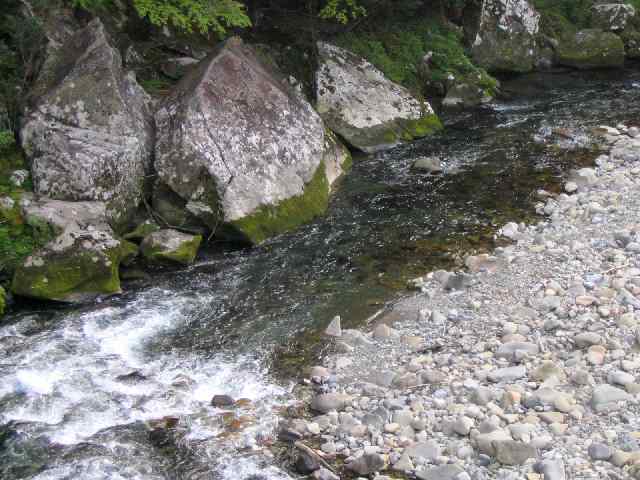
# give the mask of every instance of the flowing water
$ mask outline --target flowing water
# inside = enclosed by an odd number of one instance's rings
[[[60,308],[34,308],[11,312],[0,325],[0,479],[290,479],[268,455],[279,414],[293,401],[292,382],[319,344],[318,334],[336,313],[348,327],[357,325],[402,293],[407,280],[435,268],[453,266],[457,253],[491,248],[494,229],[506,221],[530,218],[537,188],[557,188],[566,169],[592,161],[595,155],[584,134],[590,127],[640,118],[640,71],[630,70],[615,73],[537,75],[504,82],[513,99],[449,117],[444,134],[374,156],[356,158],[352,172],[341,181],[326,217],[257,248],[239,251],[223,244],[207,251],[196,265],[183,271],[156,273],[151,280],[128,284],[127,294],[88,306]],[[442,158],[446,173],[435,177],[410,170],[414,158],[433,154]],[[234,410],[214,408],[209,402],[216,393],[243,400]]]

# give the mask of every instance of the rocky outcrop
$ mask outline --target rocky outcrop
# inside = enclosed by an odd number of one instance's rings
[[[403,141],[426,136],[441,128],[441,124],[428,103],[422,103],[415,98],[403,87],[392,82],[370,63],[354,54],[331,44],[318,42],[319,66],[316,76],[317,109],[329,128],[338,134],[353,146],[366,152],[372,152],[394,146]]]
[[[216,50],[195,69],[187,74],[157,112],[156,170],[167,195],[175,195],[183,204],[180,209],[186,214],[180,219],[177,211],[172,213],[178,221],[189,222],[195,217],[222,236],[258,243],[271,236],[295,227],[325,212],[330,185],[323,162],[325,155],[325,130],[321,119],[309,104],[286,84],[279,74],[263,64],[253,50],[236,38],[232,38]],[[167,208],[167,203],[159,196],[153,202]]]
[[[465,34],[471,46],[472,58],[477,65],[489,71],[514,72],[527,72],[533,70],[537,59],[536,54],[537,50],[536,37],[539,31],[540,15],[527,0],[478,0],[469,4],[465,11]]]
[[[450,88],[447,92],[443,102],[443,106],[452,108],[461,107],[465,108],[479,105],[490,102],[493,97],[489,95],[486,90],[476,85],[465,83],[459,83]]]
[[[17,295],[39,299],[69,302],[84,301],[92,299],[99,295],[120,293],[119,264],[137,254],[137,247],[131,243],[117,239],[107,222],[107,213],[105,204],[98,202],[69,202],[45,199],[37,200],[25,195],[21,203],[22,213],[25,220],[31,227],[55,238],[41,249],[28,257],[17,268],[14,274],[11,289]]]
[[[185,265],[193,264],[203,237],[199,235],[193,236],[169,229],[162,229],[146,236],[141,244],[141,253],[147,260],[157,263],[175,263]]]
[[[610,2],[597,4],[592,7],[591,16],[591,23],[594,28],[600,29],[605,31],[622,32],[626,27],[628,22],[636,13],[635,8],[630,4]]]
[[[150,167],[153,144],[153,121],[148,104],[148,98],[133,76],[123,71],[120,54],[112,45],[100,21],[94,20],[57,48],[49,50],[49,56],[32,92],[33,101],[26,114],[21,133],[23,147],[31,163],[32,175],[36,192],[51,198],[74,201],[100,201],[106,203],[109,216],[114,224],[123,223],[141,201],[144,179]]]
[[[556,63],[562,65],[580,69],[611,68],[622,67],[624,64],[625,54],[625,50],[623,42],[620,37],[615,34],[596,29],[586,29],[578,32],[572,37],[561,42],[556,51]]]

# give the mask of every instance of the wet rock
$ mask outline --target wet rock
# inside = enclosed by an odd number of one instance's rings
[[[622,40],[615,34],[596,29],[580,30],[573,36],[562,42],[556,50],[556,62],[561,65],[572,67],[579,69],[610,68],[622,67],[624,63],[625,52]]]
[[[153,146],[153,121],[148,97],[132,75],[123,71],[121,58],[99,19],[95,19],[56,49],[51,50],[32,92],[35,103],[26,114],[21,132],[22,145],[30,162],[35,191],[41,195],[60,200],[105,202],[110,220],[121,225],[131,216],[142,199],[144,179],[150,169]]]
[[[598,460],[605,461],[610,459],[613,453],[612,449],[608,446],[604,444],[600,443],[592,443],[588,449],[588,454],[592,460]]]
[[[420,157],[415,160],[412,166],[413,169],[423,171],[430,173],[439,173],[443,171],[442,163],[440,159],[436,157]]]
[[[163,229],[151,233],[145,237],[141,244],[141,251],[143,255],[147,260],[158,263],[175,263],[183,265],[193,264],[203,237],[199,235],[191,235],[169,229]]]
[[[211,401],[211,405],[217,408],[221,408],[233,406],[235,404],[235,400],[231,396],[227,395],[220,394],[213,396]]]
[[[319,66],[316,76],[317,109],[329,128],[338,134],[353,146],[366,152],[371,152],[390,147],[403,141],[428,135],[441,128],[440,122],[428,103],[422,103],[412,96],[405,88],[390,81],[370,63],[354,54],[331,44],[318,42]]]

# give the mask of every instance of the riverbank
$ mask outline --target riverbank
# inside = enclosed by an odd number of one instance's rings
[[[640,207],[637,193],[640,189],[640,141],[634,137],[640,133],[635,127],[625,132],[612,129],[601,136],[609,152],[598,157],[595,169],[582,169],[565,184],[566,193],[553,197],[542,191],[538,210],[548,218],[533,226],[507,224],[500,232],[514,244],[496,250],[492,256],[468,257],[466,273],[435,272],[415,282],[421,293],[402,301],[376,319],[373,331],[343,330],[335,341],[336,353],[326,359],[324,367],[314,367],[310,381],[316,393],[309,405],[315,416],[305,422],[295,421],[283,428],[295,431],[303,443],[317,447],[313,452],[300,450],[299,470],[316,469],[315,478],[337,478],[324,467],[332,467],[343,478],[359,475],[382,479],[408,475],[423,479],[558,479],[640,478],[640,429],[637,374],[640,367],[637,334],[640,285]]]

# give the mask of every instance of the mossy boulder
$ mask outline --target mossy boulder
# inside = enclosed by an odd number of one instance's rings
[[[296,203],[302,209],[306,203],[299,200],[315,197],[315,192],[306,192],[317,184],[315,177],[325,156],[325,128],[321,118],[307,101],[287,83],[281,74],[263,60],[251,46],[245,44],[238,38],[231,38],[222,44],[195,68],[185,75],[172,93],[161,105],[156,116],[158,130],[155,165],[159,179],[157,186],[165,190],[162,194],[153,193],[153,204],[162,208],[173,220],[165,219],[173,226],[184,228],[195,219],[212,230],[220,237],[237,238],[254,243],[298,225],[319,213],[317,210],[283,219],[288,213],[298,213],[299,209],[282,208]],[[323,198],[329,194],[329,182],[324,182]],[[274,216],[263,212],[279,212]]]
[[[15,271],[11,287],[13,294],[32,298],[65,302],[78,302],[91,300],[100,295],[108,295],[120,293],[119,264],[137,253],[137,247],[128,242],[115,239],[109,232],[88,229],[66,231],[37,252],[29,256]]]
[[[120,292],[119,266],[121,262],[126,262],[137,254],[137,247],[133,244],[116,238],[107,220],[107,209],[105,204],[100,202],[70,202],[40,198],[25,194],[20,203],[21,217],[35,234],[50,241],[25,258],[15,269],[11,286],[12,291],[17,295],[45,300],[74,302],[90,300],[100,295],[108,295]]]
[[[465,11],[465,35],[471,46],[471,52],[472,58],[476,64],[490,72],[512,72],[521,73],[533,70],[537,62],[537,44],[536,40],[540,26],[540,15],[527,0],[480,0],[475,2],[470,2]]]
[[[162,264],[171,263],[186,265],[192,264],[195,259],[200,245],[202,241],[202,235],[190,235],[170,229],[163,229],[154,232],[146,236],[141,244],[141,251],[143,256],[149,261]]]
[[[448,90],[443,102],[443,106],[451,108],[462,107],[471,107],[480,105],[484,103],[490,102],[493,98],[492,92],[470,83],[457,83]]]
[[[395,146],[399,143],[427,136],[441,129],[442,125],[429,104],[418,100],[405,88],[391,81],[370,62],[342,48],[323,42],[318,42],[319,66],[316,75],[316,83],[317,109],[328,127],[339,135],[355,148],[367,152],[374,152]]]
[[[563,40],[556,50],[556,63],[573,68],[580,69],[617,68],[624,66],[625,54],[625,49],[624,44],[620,36],[610,32],[605,32],[598,29],[586,29],[578,32],[572,36]]]

